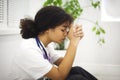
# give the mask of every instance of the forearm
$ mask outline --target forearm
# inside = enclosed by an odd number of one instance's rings
[[[77,48],[79,41],[83,36],[82,28],[80,27],[76,27],[75,32],[73,28],[74,27],[71,27],[67,37],[69,38],[70,42],[68,48],[64,57],[61,63],[61,61],[58,61],[57,65],[58,63],[58,67],[54,67],[53,65],[52,69],[44,76],[46,76],[52,79],[53,80],[65,80],[65,79],[69,73],[70,71],[75,57]],[[54,74],[56,75],[53,75]]]
[[[66,54],[64,58],[58,67],[58,69],[63,79],[65,79],[67,76],[71,68],[75,57],[77,46],[78,45],[76,45],[72,42],[70,42],[70,43],[67,50]]]

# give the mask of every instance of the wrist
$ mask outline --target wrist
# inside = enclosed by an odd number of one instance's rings
[[[74,41],[70,41],[70,45],[74,46],[75,47],[79,46],[77,45],[79,44]]]

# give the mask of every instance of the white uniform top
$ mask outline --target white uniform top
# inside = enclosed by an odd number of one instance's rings
[[[54,48],[52,48],[49,44],[46,48],[44,47],[47,52],[47,55],[49,55],[50,60],[49,62],[46,58],[45,60],[43,56],[44,53],[37,45],[35,38],[32,38],[28,39],[24,39],[21,44],[19,53],[16,55],[13,61],[12,72],[12,74],[10,74],[14,79],[12,80],[34,80],[38,79],[42,77],[51,70],[52,67],[54,62],[59,58],[61,57],[57,54],[55,54]]]

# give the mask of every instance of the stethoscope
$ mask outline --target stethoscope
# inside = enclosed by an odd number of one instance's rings
[[[43,57],[49,61],[50,61],[50,58],[49,58],[45,49],[40,41],[38,37],[34,38],[36,39],[36,42],[37,44],[41,51],[42,50],[44,52],[43,56],[45,56]]]

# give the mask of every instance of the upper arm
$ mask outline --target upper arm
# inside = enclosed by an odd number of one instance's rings
[[[50,57],[50,62],[54,64],[54,63],[58,65],[61,61],[63,57],[57,52],[55,51],[53,47],[52,48],[50,44],[47,49],[49,57]]]

